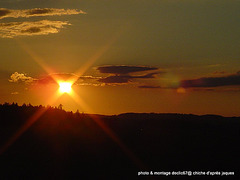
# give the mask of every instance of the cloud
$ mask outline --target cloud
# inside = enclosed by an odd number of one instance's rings
[[[154,86],[148,85],[144,85],[142,86],[138,86],[138,88],[142,88],[145,89],[143,88],[150,89],[154,89],[161,88],[161,86]]]
[[[107,76],[109,77],[99,79],[98,81],[104,83],[126,83],[130,82],[131,79],[140,79],[155,78],[154,74],[155,75],[160,73],[154,72],[154,73],[150,73],[145,75],[136,76],[128,75],[121,75]]]
[[[103,85],[98,82],[95,80],[101,79],[101,77],[85,76],[79,76],[73,73],[54,73],[50,74],[37,78],[30,77],[26,76],[26,74],[15,72],[10,77],[9,82],[17,83],[20,82],[24,82],[27,84],[36,84],[40,85],[57,84],[59,80],[60,81],[70,81],[74,82],[75,85],[89,85],[98,86]]]
[[[105,84],[103,83],[75,83],[75,85],[82,86],[95,86],[93,87],[105,86]]]
[[[20,93],[18,92],[13,92],[10,94],[14,95],[18,95]]]
[[[42,21],[30,22],[14,22],[4,23],[0,23],[0,37],[5,38],[12,38],[16,36],[23,36],[42,35],[46,35],[52,33],[58,33],[61,28],[63,28],[64,25],[70,25],[68,22],[58,21],[40,20]]]
[[[80,76],[79,79],[84,80],[91,80],[102,79],[102,77],[86,76]]]
[[[69,81],[74,82],[75,85],[91,84],[93,83],[89,83],[93,80],[94,81],[98,79],[101,79],[101,77],[85,76],[79,76],[73,73],[51,73],[53,74],[49,74],[40,78],[35,78],[35,81],[33,82],[40,84],[57,84],[58,81]],[[85,82],[86,81],[88,82]]]
[[[193,91],[216,91],[216,89],[212,88],[194,88]]]
[[[34,78],[28,77],[24,74],[23,74],[16,72],[11,75],[9,82],[17,82],[22,81],[30,83],[31,82],[35,84],[40,84],[44,85],[51,84],[57,84],[59,80],[60,81],[70,81],[74,82],[75,85],[83,85],[102,86],[108,84],[116,85],[117,84],[122,84],[131,82],[131,80],[136,79],[151,79],[156,77],[154,76],[163,72],[150,72],[146,74],[139,75],[121,74],[120,75],[116,74],[112,75],[111,73],[108,77],[88,76],[80,76],[73,73],[54,73],[43,76],[39,78]],[[144,67],[144,70],[141,69],[141,71],[146,71],[147,67]],[[153,69],[159,69],[157,68],[150,68]]]
[[[145,75],[139,76],[130,76],[133,78],[146,78],[144,79],[149,78],[155,78],[156,73],[157,74],[161,74],[163,72],[156,72],[152,73],[149,73]]]
[[[110,76],[108,77],[97,80],[100,82],[105,83],[128,83],[131,78],[130,76]]]
[[[30,83],[34,81],[35,79],[31,77],[27,76],[26,75],[26,74],[16,72],[14,73],[10,76],[9,82],[11,82],[15,83],[20,82]]]
[[[211,65],[207,65],[207,67],[212,68],[212,67],[216,67],[223,66],[222,64],[209,64]]]
[[[50,16],[59,15],[57,16],[64,15],[82,14],[86,14],[87,13],[81,10],[71,9],[65,9],[47,8],[37,8],[31,9],[17,10],[2,8],[0,8],[0,19],[12,17],[13,18],[25,17],[25,18],[37,16]]]
[[[227,73],[224,71],[216,71],[212,73],[216,75],[222,75]]]
[[[15,72],[10,77],[9,82],[17,83],[18,82],[24,82],[30,84],[30,83],[47,84],[57,83],[57,81],[70,81],[74,79],[74,80],[78,80],[79,78],[80,77],[72,73],[55,73],[49,74],[40,78],[35,78],[26,76],[26,74]]]
[[[157,70],[159,69],[155,67],[139,66],[131,66],[123,65],[119,66],[113,65],[111,66],[102,66],[97,68],[98,71],[102,73],[117,74],[119,75],[123,74],[127,74],[131,73],[147,71],[153,70]]]
[[[150,71],[157,70],[159,69],[155,67],[139,66],[135,66],[121,65],[111,65],[107,66],[103,66],[97,67],[97,70],[101,73],[106,73],[111,75],[107,77],[103,77],[97,81],[104,83],[127,83],[131,81],[133,79],[142,79],[151,78],[155,78],[155,74],[159,74],[164,72],[154,72],[142,75],[129,75],[132,73],[137,73],[141,72],[142,73],[146,71]]]
[[[212,92],[210,91],[219,92],[240,92],[240,88],[235,86],[236,87],[231,87],[233,86],[229,87],[226,87],[222,88],[224,87],[214,88],[194,88],[191,90],[196,91],[207,91]]]
[[[240,71],[236,73],[231,75],[218,77],[204,77],[196,79],[185,80],[181,81],[181,87],[189,88],[194,87],[214,87],[227,86],[236,85],[240,85]]]
[[[59,81],[77,81],[79,78],[80,77],[72,73],[51,73],[53,74],[49,74],[43,77],[36,79],[36,83],[41,84],[54,84],[52,83],[56,84],[58,80]]]

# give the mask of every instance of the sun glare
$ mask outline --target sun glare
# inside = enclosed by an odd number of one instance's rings
[[[59,92],[62,93],[70,93],[72,90],[72,86],[71,88],[72,84],[71,82],[59,82]]]

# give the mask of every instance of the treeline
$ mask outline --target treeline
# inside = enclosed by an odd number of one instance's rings
[[[48,112],[52,112],[65,114],[69,114],[73,115],[74,114],[77,116],[81,115],[85,115],[85,113],[78,110],[75,113],[71,111],[68,112],[63,109],[63,105],[61,104],[60,104],[57,106],[52,106],[48,105],[46,106],[40,105],[34,106],[31,104],[30,103],[28,104],[23,103],[22,105],[18,105],[18,103],[10,103],[4,102],[6,103],[0,104],[0,110],[2,114],[1,115],[2,119],[5,115],[8,116],[8,115],[12,113],[14,114],[19,113],[23,115],[24,117],[25,115],[27,116],[31,115],[37,111],[42,110]],[[6,117],[5,119],[9,119],[10,118]]]
[[[58,109],[63,110],[63,105],[61,104],[57,105],[59,106],[54,106],[54,107],[49,105],[45,106],[41,105],[34,106],[30,103],[26,104],[26,103],[21,104],[23,105],[17,105],[19,104],[14,102],[12,103],[4,102],[6,103],[0,104],[0,108],[9,107],[7,108],[12,108],[21,107],[22,109],[26,108],[30,109],[28,108],[36,109],[41,108],[54,109]],[[78,109],[77,112],[79,112]]]

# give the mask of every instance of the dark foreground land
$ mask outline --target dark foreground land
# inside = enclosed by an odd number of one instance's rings
[[[130,179],[137,178],[140,171],[154,172],[171,171],[200,171],[205,172],[209,171],[213,172],[220,171],[233,172],[236,174],[231,178],[239,176],[240,166],[240,117],[224,117],[213,115],[206,115],[202,116],[178,114],[140,114],[130,113],[113,116],[105,116],[66,112],[60,109],[28,106],[6,105],[0,105],[0,147],[2,152],[0,155],[0,179],[81,179],[93,177],[97,179]],[[25,132],[24,131],[24,126],[33,123]],[[8,139],[15,135],[19,137],[15,140]],[[147,176],[147,178],[161,178],[156,175],[154,176]],[[19,131],[20,137],[15,134]],[[41,118],[36,118],[38,114]],[[9,146],[4,146],[9,142]]]

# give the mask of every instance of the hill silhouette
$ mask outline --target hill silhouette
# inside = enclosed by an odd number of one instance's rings
[[[235,171],[235,177],[239,174],[240,154],[240,117],[225,117],[214,115],[170,114],[140,113],[131,113],[109,116],[67,112],[60,108],[26,105],[19,106],[15,103],[11,104],[5,103],[0,106],[0,144],[1,152],[0,156],[1,170],[0,179],[74,179],[94,177],[100,179],[106,178],[123,179],[137,178],[140,171],[225,171]]]

